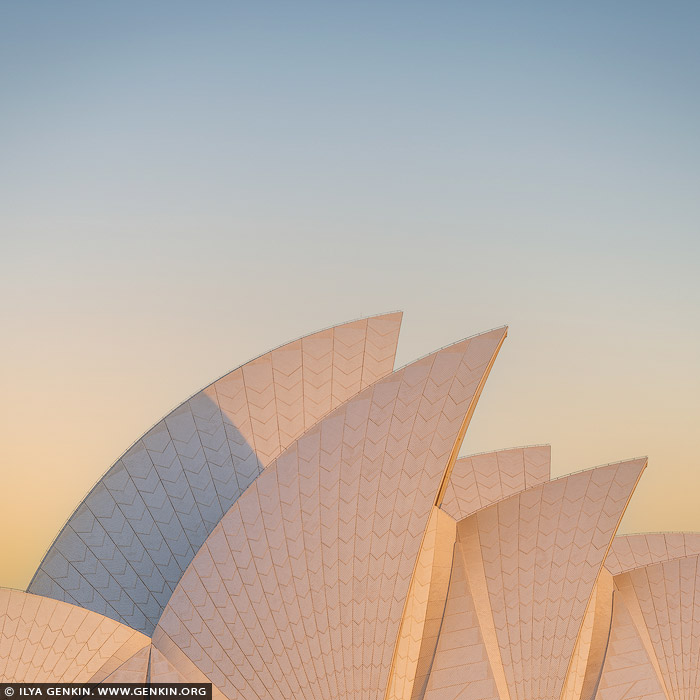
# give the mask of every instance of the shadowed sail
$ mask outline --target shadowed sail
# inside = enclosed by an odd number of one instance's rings
[[[225,512],[275,458],[300,435],[338,405],[392,371],[402,314],[395,313],[355,321],[312,334],[267,353],[227,374],[180,405],[139,439],[106,473],[77,508],[48,551],[27,590],[73,603],[120,621],[150,635],[187,566]]]

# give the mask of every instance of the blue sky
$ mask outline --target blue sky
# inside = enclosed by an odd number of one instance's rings
[[[625,522],[626,529],[700,528],[693,487],[699,486],[697,449],[700,264],[700,4],[679,2],[556,3],[416,2],[291,3],[181,2],[5,2],[0,2],[0,289],[2,295],[5,456],[0,469],[16,493],[29,493],[37,471],[45,484],[46,524],[15,556],[21,581],[75,503],[126,446],[182,398],[249,357],[306,332],[354,317],[401,307],[405,313],[400,363],[464,336],[508,322],[512,329],[464,447],[466,451],[551,441],[557,473],[647,453],[651,464]],[[12,497],[3,507],[8,524],[25,517],[28,502]]]

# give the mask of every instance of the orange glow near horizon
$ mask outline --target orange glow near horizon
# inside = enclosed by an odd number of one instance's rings
[[[697,388],[683,383],[684,361],[690,363],[689,349],[681,350],[658,376],[645,371],[665,349],[650,342],[640,344],[635,353],[609,350],[623,339],[618,332],[607,341],[562,336],[559,343],[543,342],[532,329],[513,324],[494,366],[468,431],[462,455],[525,444],[552,443],[552,475],[646,454],[651,460],[625,517],[621,531],[700,530],[695,494],[700,486],[691,419]],[[56,338],[53,354],[10,377],[11,406],[5,405],[4,423],[8,429],[4,450],[2,502],[0,512],[3,559],[1,586],[25,588],[54,536],[88,490],[121,452],[175,404],[222,372],[226,342],[207,349],[199,337],[181,344],[178,354],[165,352],[174,338],[153,335],[141,348],[142,354],[124,353],[122,367],[115,353],[101,362],[78,349],[72,338]],[[429,350],[418,329],[432,321],[405,313],[397,366]],[[253,334],[240,344],[246,348],[230,365],[236,364],[264,349],[261,344],[255,349]],[[444,324],[438,334],[441,343],[455,329]],[[71,344],[75,357],[60,352],[61,344]],[[269,346],[279,344],[269,334],[260,332]],[[424,337],[436,336],[434,326]],[[461,334],[471,334],[472,326]]]

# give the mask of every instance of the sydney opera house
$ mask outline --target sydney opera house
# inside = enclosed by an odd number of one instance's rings
[[[679,533],[615,536],[618,526],[647,461],[641,457],[550,479],[550,447],[540,445],[458,457],[470,419],[506,334],[504,327],[465,339],[396,370],[393,366],[402,314],[392,313],[339,325],[286,344],[239,367],[185,401],[136,441],[96,483],[52,543],[26,591],[0,589],[0,679],[4,682],[207,682],[216,698],[260,700],[700,700],[700,535]]]

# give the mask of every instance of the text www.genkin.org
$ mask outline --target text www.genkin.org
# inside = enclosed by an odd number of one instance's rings
[[[6,683],[0,685],[0,700],[6,700],[20,696],[24,699],[32,697],[47,697],[124,698],[156,698],[160,697],[177,698],[197,698],[197,700],[212,700],[212,683],[199,683],[195,684],[183,683],[106,683],[99,684],[91,683],[82,684],[74,683]]]

